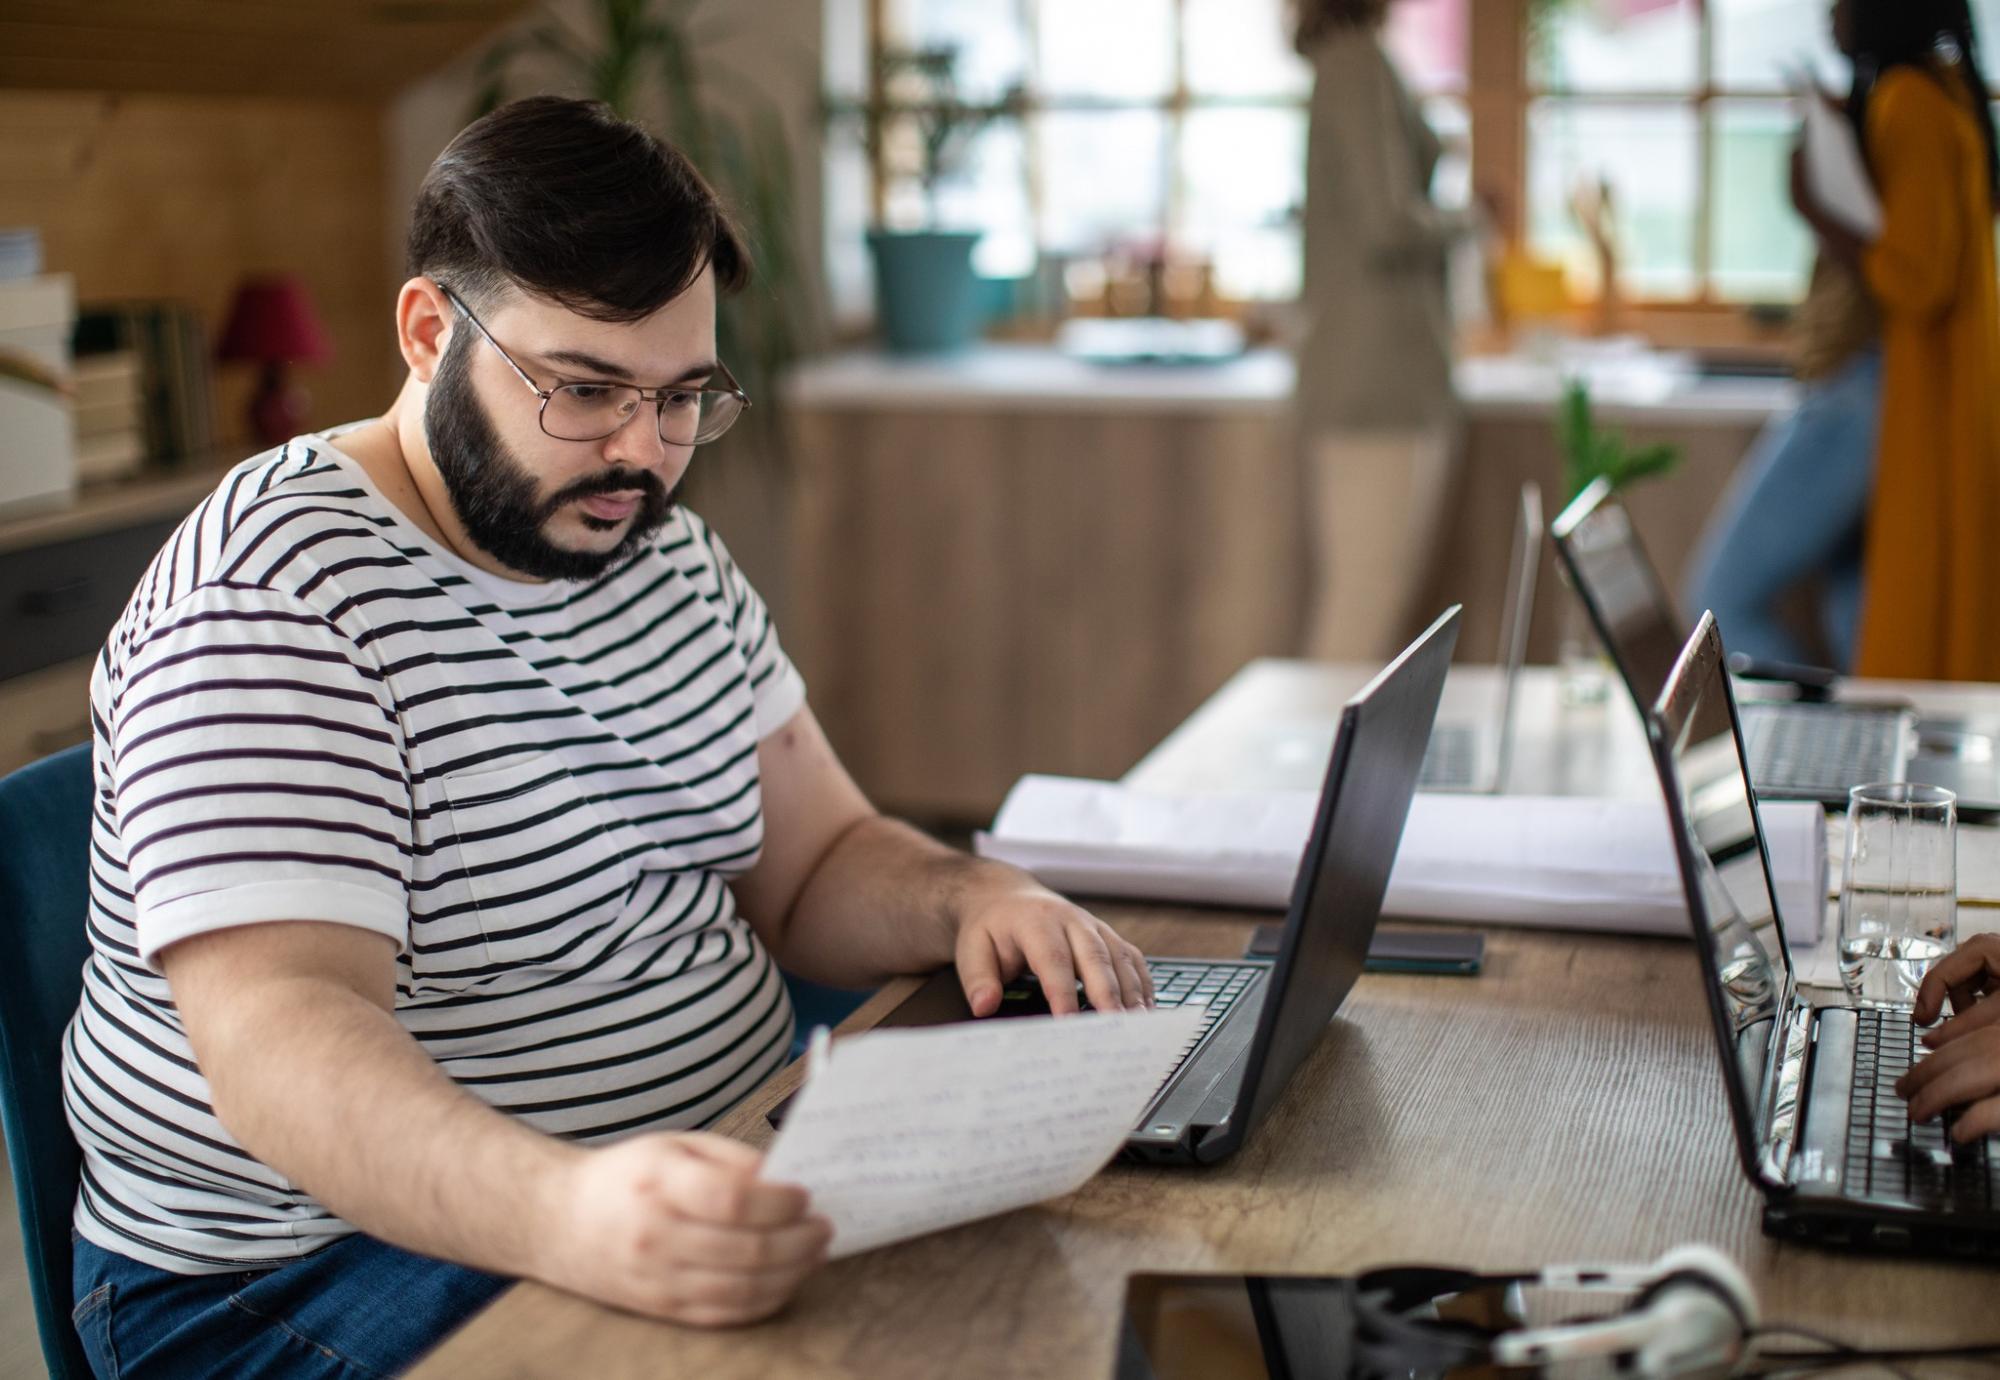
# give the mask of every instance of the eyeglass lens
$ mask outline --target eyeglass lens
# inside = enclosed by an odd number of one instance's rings
[[[727,391],[690,389],[669,391],[656,403],[649,403],[637,388],[616,385],[570,384],[553,389],[542,412],[542,427],[552,438],[584,442],[604,438],[625,425],[640,406],[655,406],[658,414],[658,432],[663,442],[674,445],[694,445],[713,440],[727,430],[742,410],[741,399]]]

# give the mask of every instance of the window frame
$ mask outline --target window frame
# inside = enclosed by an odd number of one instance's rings
[[[1164,243],[1173,243],[1184,233],[1186,188],[1180,170],[1188,117],[1197,111],[1270,110],[1308,114],[1311,87],[1296,94],[1206,94],[1189,85],[1184,40],[1188,0],[1168,0],[1173,28],[1171,85],[1157,97],[1099,97],[1053,94],[1038,89],[1033,56],[1037,49],[1032,6],[1022,10],[1030,64],[1017,110],[1023,124],[1023,170],[1026,202],[1038,249],[1043,248],[1046,198],[1040,117],[1048,114],[1134,111],[1161,115],[1165,125],[1164,187],[1153,223],[1133,228],[1134,236],[1156,232]],[[906,38],[890,32],[889,0],[865,0],[867,92],[861,100],[828,98],[828,117],[868,123],[937,109],[936,103],[895,100],[888,96],[884,52]],[[880,140],[863,146],[869,173],[869,210],[875,225],[887,220],[892,175]],[[1455,87],[1427,88],[1417,93],[1421,101],[1442,98],[1468,103],[1470,84],[1469,78]],[[1466,138],[1444,137],[1446,153],[1467,157]],[[1225,299],[1226,308],[1240,310],[1271,299]]]
[[[1697,24],[1697,85],[1690,91],[1581,91],[1537,83],[1530,78],[1531,0],[1467,0],[1467,48],[1462,82],[1418,90],[1419,100],[1450,99],[1464,108],[1469,139],[1446,138],[1447,153],[1470,159],[1472,188],[1500,192],[1499,231],[1512,243],[1526,243],[1528,230],[1529,115],[1535,106],[1684,109],[1692,113],[1695,131],[1696,195],[1687,213],[1692,216],[1693,292],[1686,295],[1633,295],[1623,305],[1641,314],[1681,318],[1683,327],[1701,319],[1738,318],[1754,301],[1717,292],[1714,263],[1718,120],[1728,104],[1781,106],[1792,98],[1778,87],[1716,83],[1716,19],[1708,0],[1690,0]],[[1023,9],[1031,65],[1021,102],[1025,196],[1039,249],[1045,219],[1044,152],[1036,117],[1053,112],[1154,111],[1166,120],[1166,177],[1156,222],[1148,228],[1172,242],[1184,224],[1180,157],[1188,115],[1193,111],[1229,109],[1307,110],[1311,95],[1207,95],[1189,89],[1183,41],[1187,0],[1169,0],[1174,28],[1172,85],[1164,95],[1151,98],[1061,96],[1035,89],[1033,9]],[[828,100],[829,117],[867,120],[924,110],[925,105],[891,100],[886,92],[883,52],[897,37],[889,33],[889,0],[865,0],[867,93],[861,100]],[[878,225],[886,218],[891,176],[879,147],[867,152],[871,216]],[[2000,81],[1990,88],[2000,101]]]

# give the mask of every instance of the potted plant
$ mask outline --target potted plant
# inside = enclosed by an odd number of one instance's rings
[[[1666,442],[1634,447],[1620,432],[1597,426],[1588,387],[1581,379],[1571,378],[1565,385],[1557,417],[1557,439],[1564,467],[1564,479],[1568,499],[1573,499],[1598,478],[1605,478],[1614,490],[1622,490],[1640,479],[1666,473],[1682,458],[1679,448]]]
[[[921,188],[927,225],[916,229],[873,228],[867,237],[876,268],[878,318],[889,349],[904,353],[934,353],[960,349],[974,337],[980,324],[979,285],[970,260],[980,232],[942,228],[937,197],[940,185],[960,172],[974,137],[997,119],[1018,113],[1021,102],[1020,88],[1011,88],[997,103],[969,104],[961,99],[956,83],[957,48],[941,45],[923,48],[884,50],[879,57],[881,101],[871,102],[865,113],[864,136],[869,154],[878,167],[886,166],[891,149],[915,159],[913,172]]]
[[[1588,387],[1581,379],[1571,378],[1565,385],[1556,418],[1556,438],[1563,465],[1566,502],[1573,500],[1595,481],[1602,479],[1618,492],[1641,480],[1670,472],[1682,458],[1680,448],[1666,442],[1635,446],[1621,432],[1598,425]],[[1600,702],[1609,692],[1609,672],[1598,639],[1579,598],[1573,594],[1564,609],[1559,633],[1560,697],[1567,704]]]

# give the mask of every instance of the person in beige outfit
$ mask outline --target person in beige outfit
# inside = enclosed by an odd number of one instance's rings
[[[1452,381],[1452,324],[1445,281],[1451,242],[1472,229],[1467,218],[1438,209],[1428,193],[1441,148],[1382,45],[1380,29],[1391,0],[1298,0],[1295,42],[1315,68],[1308,138],[1304,245],[1303,324],[1295,412],[1301,463],[1309,493],[1316,572],[1304,642],[1307,655],[1331,659],[1372,659],[1392,652],[1414,614],[1459,448],[1460,412]]]

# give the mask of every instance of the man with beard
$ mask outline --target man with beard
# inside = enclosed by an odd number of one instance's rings
[[[687,465],[747,404],[715,350],[715,297],[747,280],[748,259],[710,191],[681,154],[596,105],[538,97],[473,124],[435,162],[417,198],[394,323],[409,378],[381,418],[297,440],[238,466],[163,548],[106,645],[92,687],[97,785],[85,992],[65,1047],[65,1092],[84,1167],[76,1218],[76,1326],[103,1375],[394,1374],[513,1278],[531,1278],[658,1317],[705,1325],[752,1321],[779,1309],[823,1258],[829,1231],[798,1188],[761,1182],[754,1150],[700,1131],[785,1060],[794,1021],[778,968],[850,987],[954,963],[975,1013],[994,1011],[1005,979],[1031,967],[1064,1009],[1076,980],[1103,1010],[1151,1001],[1143,960],[1099,922],[1010,869],[957,855],[874,813],[825,742],[761,602],[713,532],[672,500]]]

